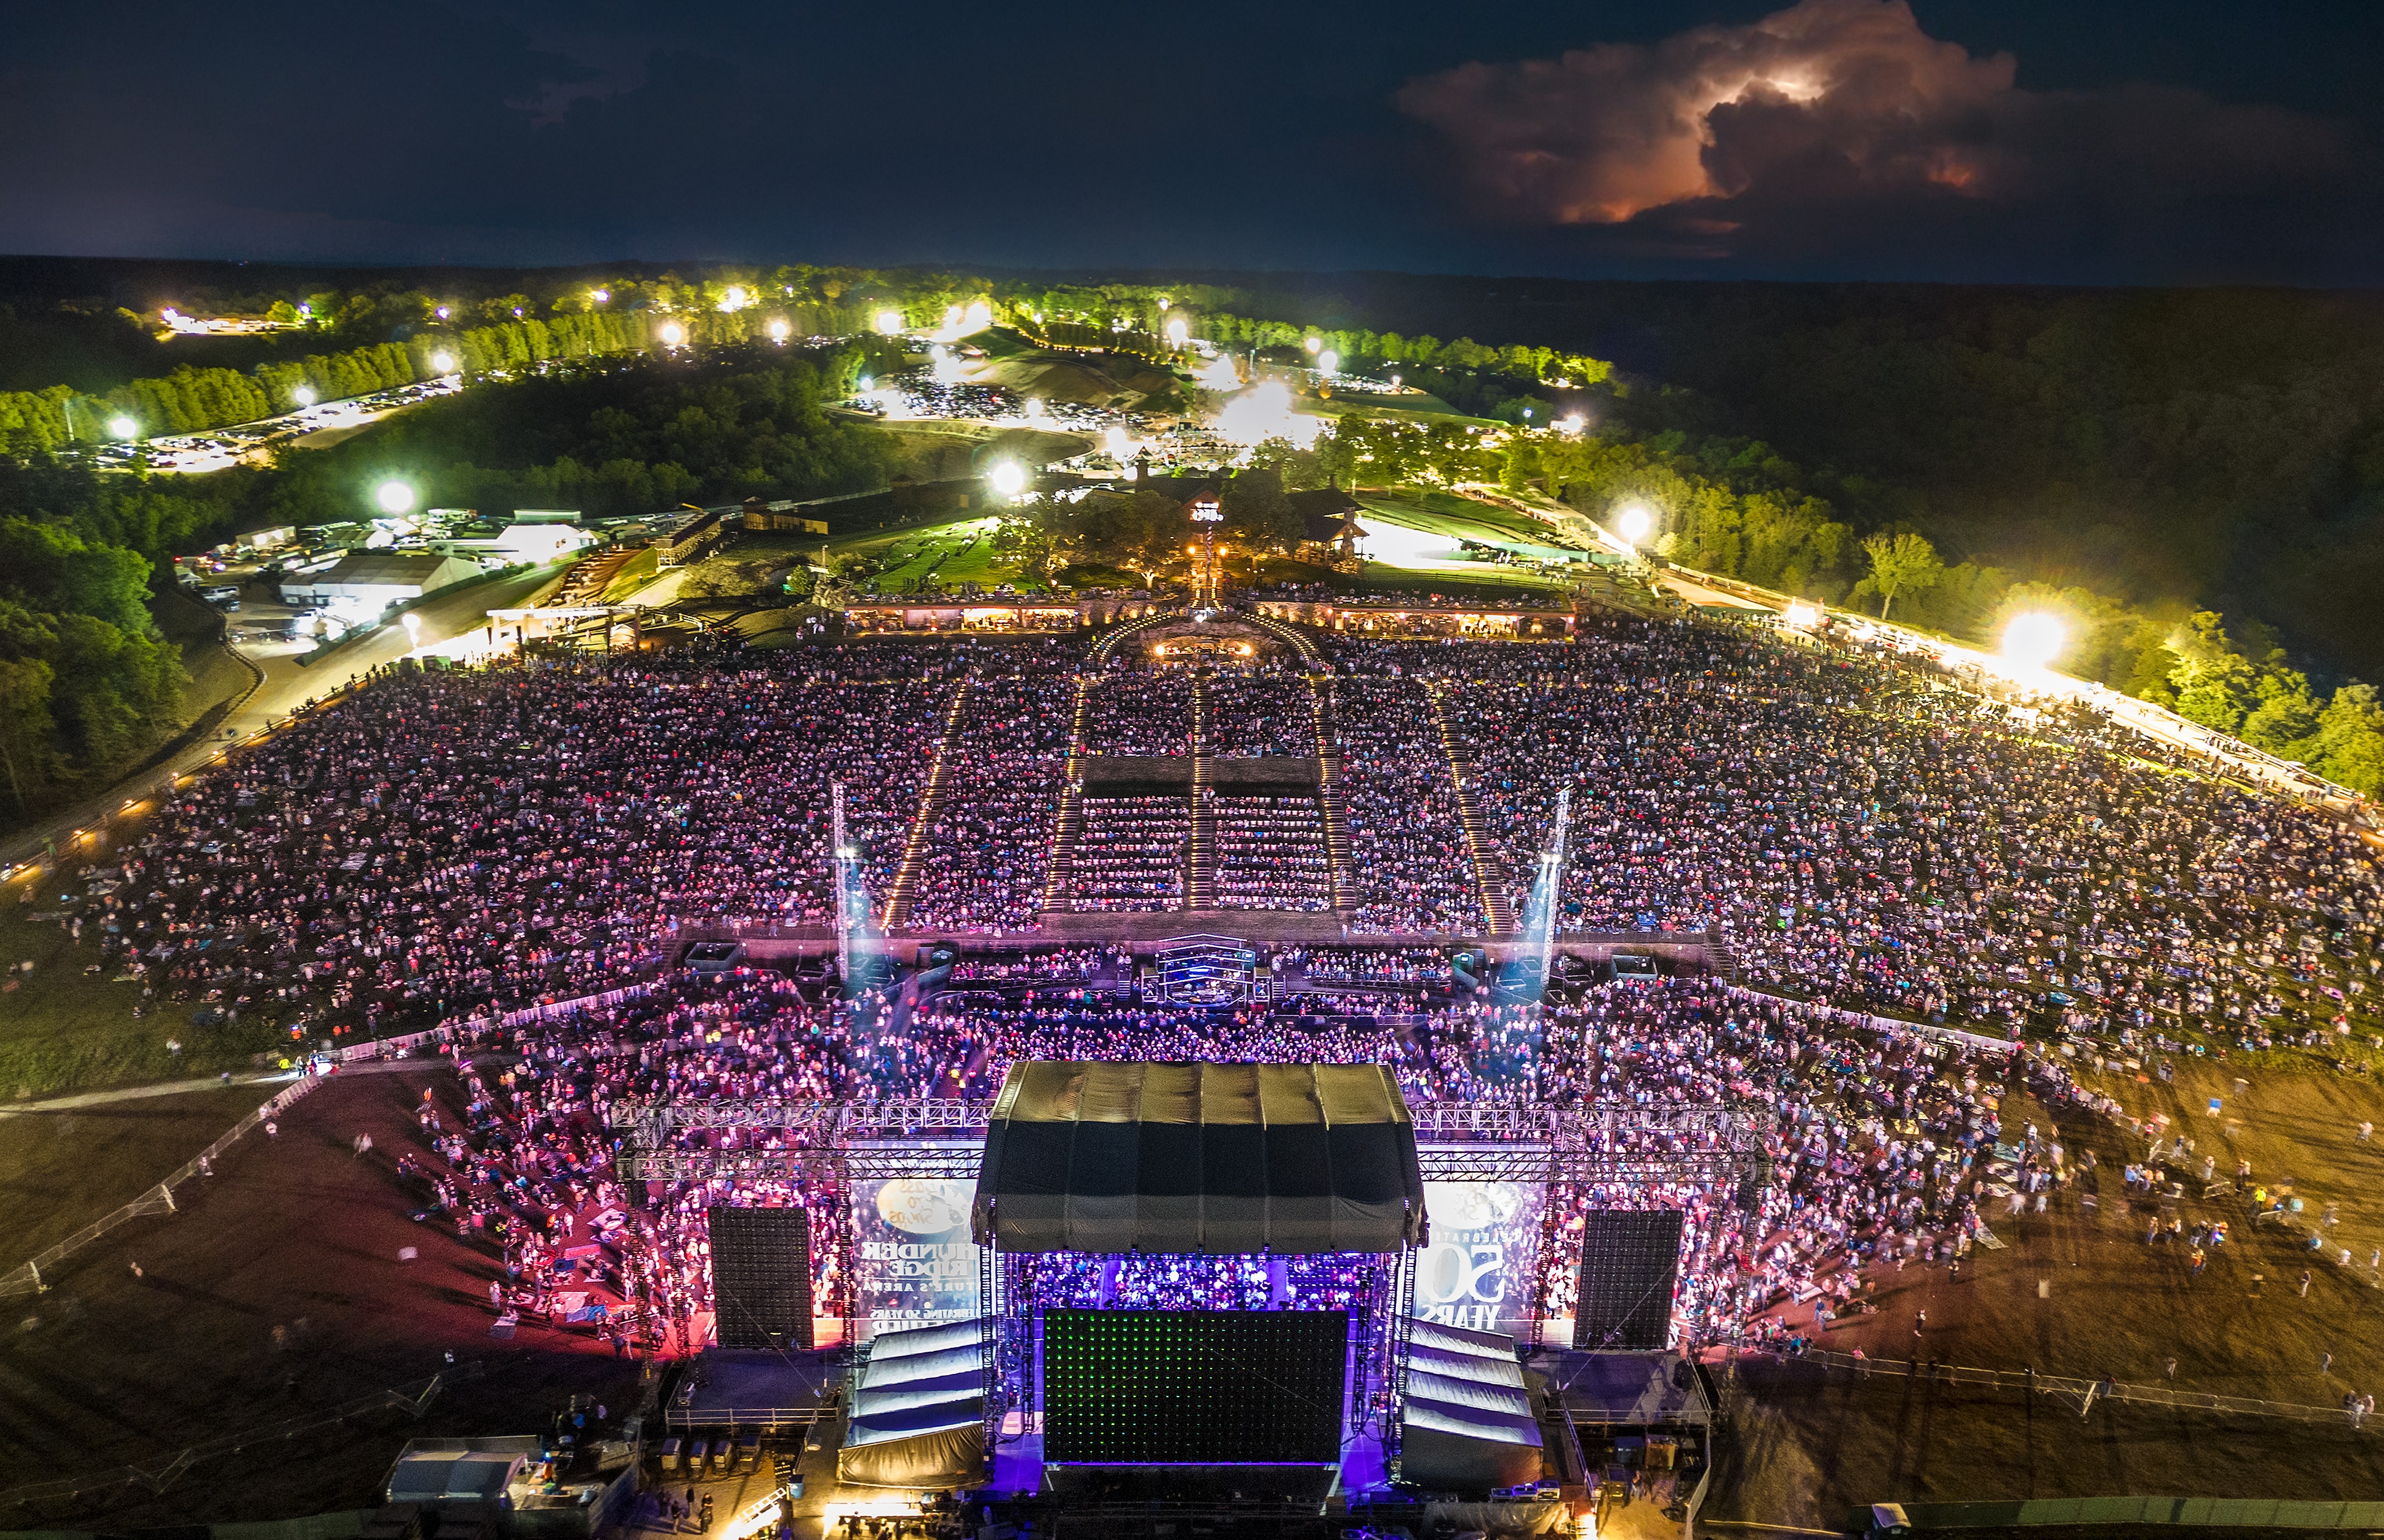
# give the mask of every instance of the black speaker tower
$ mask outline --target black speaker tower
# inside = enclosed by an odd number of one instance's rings
[[[807,1211],[801,1209],[763,1209],[714,1207],[707,1211],[717,1342],[721,1348],[768,1350],[811,1349],[813,1344]]]
[[[1573,1346],[1583,1350],[1652,1351],[1666,1348],[1680,1252],[1682,1215],[1676,1210],[1606,1210],[1585,1213]]]

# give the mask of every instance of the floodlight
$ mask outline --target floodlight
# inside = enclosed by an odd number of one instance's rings
[[[1999,647],[2004,660],[2020,668],[2045,669],[2066,646],[2066,627],[2058,617],[2039,611],[2018,615],[2005,624]]]
[[[1305,339],[1303,345],[1310,354],[1314,354],[1320,353],[1322,347],[1322,338],[1311,336]]]
[[[294,404],[302,407],[313,405],[317,398],[317,393],[310,386],[301,385],[292,389],[292,397]]]
[[[1026,474],[1024,467],[1014,462],[1005,461],[994,465],[987,474],[987,484],[998,493],[1007,498],[1014,498],[1026,485]]]
[[[1318,358],[1318,364],[1321,370],[1325,373],[1330,374],[1337,372],[1339,358],[1337,353],[1329,350],[1322,353]]]
[[[434,353],[431,356],[430,363],[435,372],[442,376],[454,372],[456,366],[455,359],[451,353],[442,350]]]
[[[788,321],[783,318],[775,318],[768,324],[767,330],[770,337],[776,342],[783,342],[790,333],[790,327]]]
[[[882,335],[893,335],[902,330],[902,317],[897,310],[885,309],[877,312],[875,317],[875,329]]]
[[[674,347],[682,344],[686,334],[683,327],[675,321],[666,323],[660,330],[661,341],[667,346]]]
[[[118,438],[130,440],[139,435],[139,424],[129,416],[118,416],[109,420],[108,431]]]
[[[609,291],[602,289],[590,290],[590,297],[596,304],[609,303]]]
[[[1652,515],[1643,504],[1632,503],[1620,509],[1618,520],[1619,529],[1625,540],[1634,544],[1644,539],[1653,524]]]
[[[386,515],[400,515],[411,510],[416,501],[416,490],[403,481],[392,479],[382,483],[375,490],[374,498],[376,503]]]

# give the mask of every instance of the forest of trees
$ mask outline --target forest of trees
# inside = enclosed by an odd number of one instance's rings
[[[128,412],[153,430],[209,426],[285,408],[302,382],[328,400],[422,376],[441,348],[478,375],[551,359],[682,348],[729,356],[787,336],[851,338],[836,369],[884,366],[873,334],[889,310],[905,327],[936,326],[980,303],[1024,324],[1162,334],[1170,318],[1231,350],[1295,358],[1311,338],[1352,370],[1399,374],[1501,432],[1357,412],[1309,451],[1271,445],[1261,460],[1288,486],[1415,479],[1539,486],[1595,515],[1639,501],[1658,515],[1655,551],[1682,564],[1877,613],[1891,598],[1874,551],[1926,540],[1928,571],[1894,582],[1894,618],[1980,642],[2017,607],[2056,607],[2073,622],[2067,666],[2359,783],[2359,741],[2377,707],[2356,677],[2384,675],[2384,633],[2365,612],[2384,577],[2384,301],[2291,292],[2067,292],[1880,286],[1609,284],[1366,276],[1065,283],[920,270],[722,267],[695,275],[629,266],[610,272],[389,275],[259,292],[260,272],[211,297],[225,307],[283,307],[305,323],[237,368],[204,364],[130,374],[120,337],[67,384],[0,394],[0,451],[35,461]],[[219,486],[51,499],[60,519],[0,501],[0,515],[54,523],[155,560],[175,537],[250,518],[311,522],[359,476],[398,462],[441,503],[572,504],[611,513],[783,488],[864,486],[880,466],[865,433],[826,432],[816,404],[837,382],[711,379],[688,399],[632,370],[615,387],[590,379],[526,383],[482,410],[427,407],[294,472],[228,473]],[[74,301],[76,337],[101,324],[106,306]],[[1588,418],[1586,434],[1545,431],[1558,410]]]
[[[478,507],[571,506],[596,515],[648,513],[677,504],[862,491],[883,483],[891,453],[883,434],[828,419],[822,404],[847,390],[861,360],[853,350],[724,350],[695,367],[629,366],[522,381],[426,404],[362,437],[326,450],[284,450],[271,468],[240,467],[200,478],[100,474],[32,456],[0,459],[0,816],[14,819],[100,786],[173,728],[184,683],[178,650],[155,629],[146,606],[150,588],[173,559],[252,528],[326,522],[363,512],[367,490],[388,475],[404,474],[430,503]]]

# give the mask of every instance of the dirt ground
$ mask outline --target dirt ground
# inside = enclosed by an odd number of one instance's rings
[[[636,1404],[636,1371],[585,1336],[529,1327],[512,1343],[487,1336],[494,1246],[413,1222],[392,1164],[418,1137],[407,1115],[426,1084],[452,1092],[448,1073],[425,1062],[334,1081],[293,1107],[278,1142],[245,1139],[177,1215],[138,1220],[76,1259],[53,1292],[0,1314],[0,1506],[12,1528],[128,1527],[290,1516],[369,1504],[405,1437],[536,1431],[573,1390],[592,1393],[617,1415]],[[2330,1406],[2351,1390],[2384,1392],[2384,1346],[2375,1329],[2384,1297],[2364,1263],[2384,1235],[2384,1155],[2355,1136],[2361,1119],[2384,1120],[2384,1087],[2331,1073],[2260,1072],[2246,1098],[2227,1065],[2183,1062],[2173,1086],[2121,1069],[2090,1080],[2141,1115],[2164,1112],[2228,1174],[2240,1154],[2271,1186],[2290,1174],[2310,1218],[2339,1203],[2329,1243],[2351,1247],[2359,1266],[2341,1268],[2248,1221],[2240,1196],[2184,1201],[2186,1220],[2228,1217],[2239,1235],[2195,1280],[2182,1247],[2147,1246],[2117,1174],[2144,1144],[2102,1122],[2008,1099],[2005,1126],[2055,1129],[2071,1154],[2092,1145],[2107,1168],[2096,1209],[2065,1192],[2044,1214],[1991,1221],[2005,1248],[1979,1253],[1961,1269],[1881,1270],[1876,1316],[1842,1321],[1824,1345],[1871,1356],[2159,1383],[2173,1354],[2180,1388]],[[2365,1429],[2105,1404],[2085,1420],[2058,1399],[1748,1359],[1722,1381],[1730,1423],[1707,1517],[1837,1529],[1858,1503],[2114,1494],[2350,1497],[2384,1487],[2384,1418]],[[14,1235],[1,1263],[81,1224],[180,1163],[259,1099],[243,1087],[0,1121],[0,1182]],[[448,1352],[480,1374],[442,1396],[418,1423],[389,1411],[196,1467],[167,1492],[14,1508],[6,1487],[163,1459],[201,1436],[254,1428],[445,1371]],[[351,1147],[360,1131],[377,1143],[363,1159]]]
[[[230,1151],[212,1182],[187,1187],[182,1213],[136,1220],[78,1256],[45,1296],[8,1301],[0,1336],[0,1508],[11,1528],[129,1527],[286,1517],[369,1505],[406,1437],[540,1431],[573,1391],[592,1394],[617,1418],[636,1407],[638,1371],[583,1335],[525,1325],[514,1342],[490,1339],[486,1286],[497,1269],[495,1247],[412,1221],[392,1166],[416,1137],[408,1114],[426,1083],[452,1091],[453,1075],[428,1064],[335,1080],[292,1107],[274,1143],[254,1135]],[[418,1422],[390,1410],[284,1441],[278,1436],[192,1469],[160,1497],[119,1489],[101,1497],[16,1507],[7,1488],[165,1459],[199,1439],[259,1428],[446,1372],[448,1354],[478,1375],[440,1397]],[[351,1144],[357,1132],[372,1133],[377,1148],[359,1158]]]
[[[2147,1384],[2173,1383],[2181,1389],[2333,1408],[2350,1392],[2384,1394],[2384,1288],[2366,1260],[2384,1238],[2384,1149],[2357,1138],[2360,1121],[2384,1122],[2384,1087],[2330,1071],[2260,1071],[2241,1095],[2232,1065],[2184,1059],[2172,1085],[2124,1065],[2080,1076],[2139,1117],[2163,1114],[2193,1143],[2178,1214],[2187,1224],[2225,1218],[2235,1236],[2195,1279],[2183,1244],[2145,1244],[2145,1224],[2160,1205],[2125,1193],[2120,1169],[2146,1154],[2147,1141],[2103,1121],[2010,1097],[2002,1111],[2007,1135],[2031,1122],[2063,1140],[2071,1160],[2091,1145],[2105,1168],[2092,1209],[2073,1190],[2055,1197],[2046,1214],[1989,1220],[2005,1249],[1978,1251],[1961,1266],[1875,1272],[1876,1316],[1842,1320],[1819,1342],[1832,1351]],[[1867,1503],[2113,1495],[2366,1497],[2384,1485],[2384,1430],[2105,1404],[2086,1418],[2057,1398],[1749,1359],[1725,1391],[1732,1420],[1705,1516],[1833,1529]],[[2339,1204],[2323,1254],[2248,1216],[2249,1190],[2203,1198],[2202,1157],[2229,1179],[2240,1157],[2273,1195],[2287,1178],[2312,1223]],[[1808,1306],[1784,1317],[1809,1325]],[[2346,1247],[2354,1265],[2332,1261]]]

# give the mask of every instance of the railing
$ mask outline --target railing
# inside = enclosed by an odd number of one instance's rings
[[[1926,1360],[1871,1358],[1810,1348],[1799,1354],[1761,1354],[1782,1362],[1807,1362],[1822,1368],[1849,1369],[1866,1377],[1881,1375],[1919,1379],[1932,1383],[2029,1391],[2078,1400],[2082,1418],[2096,1401],[2117,1401],[2207,1411],[2216,1414],[2286,1418],[2298,1421],[2344,1423],[2355,1429],[2364,1426],[2364,1417],[2346,1409],[2197,1393],[2163,1385],[2148,1385],[2046,1374],[2030,1371],[1994,1370],[1947,1365]]]
[[[340,1405],[300,1415],[273,1424],[225,1434],[182,1448],[149,1465],[128,1464],[86,1475],[22,1485],[0,1491],[0,1510],[89,1497],[96,1503],[141,1490],[152,1496],[162,1494],[183,1473],[201,1461],[240,1452],[252,1446],[278,1447],[300,1434],[337,1424],[386,1409],[397,1409],[418,1420],[449,1383],[478,1376],[477,1364],[448,1371],[416,1385],[379,1391]]]
[[[72,1255],[132,1219],[155,1213],[177,1211],[173,1190],[193,1178],[212,1174],[213,1163],[246,1133],[267,1120],[279,1115],[292,1102],[309,1092],[319,1081],[312,1075],[295,1081],[240,1121],[199,1154],[142,1195],[46,1249],[5,1275],[0,1275],[0,1298],[42,1293],[49,1286],[43,1278]]]
[[[826,1402],[804,1408],[751,1408],[702,1410],[673,1409],[664,1413],[664,1425],[671,1429],[754,1427],[764,1429],[814,1425],[828,1414]]]

